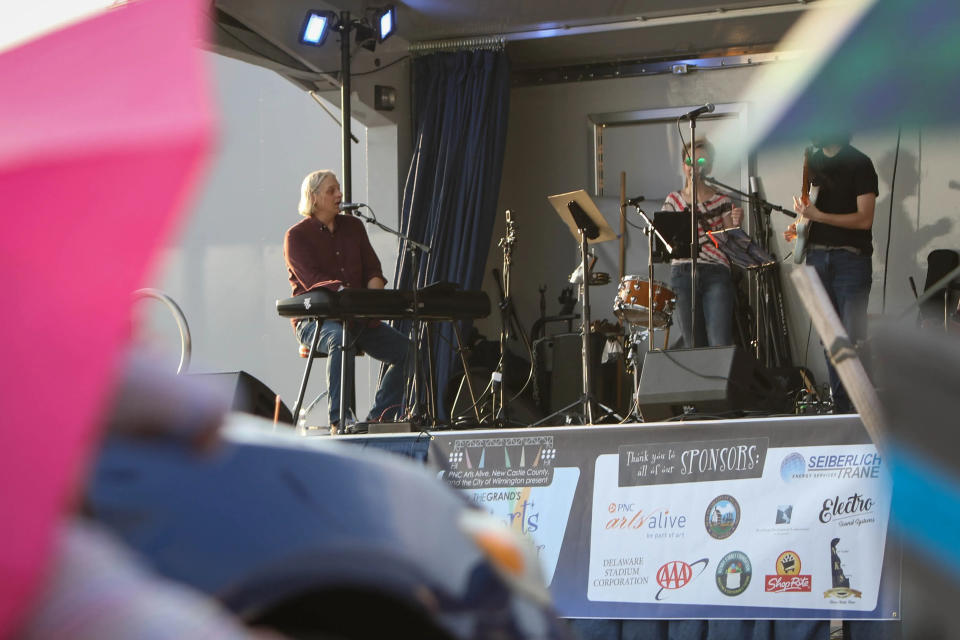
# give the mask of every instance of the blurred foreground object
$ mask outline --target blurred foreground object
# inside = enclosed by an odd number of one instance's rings
[[[952,611],[960,597],[960,460],[960,436],[956,429],[957,400],[960,396],[960,340],[947,334],[920,331],[905,323],[892,325],[871,337],[877,392],[870,383],[856,354],[845,354],[837,369],[875,445],[884,442],[882,453],[889,466],[893,483],[892,530],[904,541],[903,586],[905,637],[929,640],[956,638],[956,623]],[[824,343],[832,353],[842,353],[844,332],[812,268],[796,269],[791,276]]]
[[[957,402],[960,397],[960,339],[940,333],[916,330],[906,333],[901,328],[889,327],[874,338],[875,374],[884,409],[887,414],[892,447],[890,456],[894,479],[894,511],[892,518],[904,535],[927,560],[951,575],[955,583],[960,573],[960,435],[957,429]]]
[[[828,357],[836,368],[871,440],[881,454],[885,455],[884,436],[887,429],[884,415],[881,410],[879,399],[847,334],[835,309],[814,268],[810,266],[798,266],[791,274],[791,279],[798,290],[801,299],[826,349]]]
[[[265,640],[279,636],[249,630],[205,595],[154,575],[102,527],[80,518],[64,524],[57,539],[51,573],[43,587],[39,605],[32,610],[25,624],[16,635],[21,640],[46,640],[52,638],[69,638],[73,640],[96,640],[112,638],[221,638],[225,640],[256,638]]]
[[[960,4],[954,0],[851,0],[842,2],[814,3],[776,47],[788,62],[766,65],[746,89],[740,101],[751,104],[751,125],[748,137],[733,127],[714,137],[716,147],[732,153],[765,145],[801,141],[828,122],[835,131],[863,131],[913,125],[937,125],[958,123],[957,106],[960,102],[960,20]]]
[[[181,440],[111,437],[94,471],[87,500],[90,513],[149,559],[159,573],[212,595],[244,620],[297,637],[377,638],[397,635],[420,638],[568,638],[552,606],[535,549],[529,541],[488,514],[477,509],[419,465],[397,456],[321,439],[273,433],[270,421],[233,413],[213,455],[199,455]]]
[[[196,450],[210,450],[214,448],[229,408],[229,395],[224,387],[209,378],[179,376],[165,370],[161,361],[148,354],[135,352],[128,357],[124,371],[116,387],[106,421],[106,429],[109,434],[147,439],[154,438],[181,440]]]
[[[946,640],[958,637],[954,610],[960,599],[960,457],[960,434],[957,430],[957,401],[960,396],[960,338],[940,332],[905,330],[903,325],[886,327],[873,341],[874,376],[888,420],[890,449],[888,455],[893,482],[893,505],[890,522],[894,530],[904,541],[903,588],[904,610],[911,623],[904,629],[913,629],[905,637],[918,640]]]
[[[202,65],[200,3],[194,0],[143,0],[127,4],[0,54],[0,76],[9,88],[0,102],[0,197],[4,205],[6,228],[0,240],[0,272],[9,306],[0,333],[6,374],[0,393],[5,418],[0,437],[4,491],[0,492],[0,511],[17,523],[6,528],[0,559],[0,637],[14,627],[38,588],[55,529],[72,502],[84,464],[97,437],[97,424],[116,369],[118,352],[129,336],[130,292],[143,285],[152,256],[167,240],[197,183],[211,141],[212,119]],[[52,396],[62,408],[51,425],[43,411]]]

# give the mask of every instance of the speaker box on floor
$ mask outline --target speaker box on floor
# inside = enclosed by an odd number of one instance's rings
[[[208,379],[225,390],[231,397],[231,410],[251,414],[272,420],[274,415],[276,395],[268,386],[258,379],[245,371],[233,372],[194,374],[189,375]],[[279,422],[293,424],[292,414],[289,408],[281,402],[279,413]]]
[[[645,356],[640,378],[637,403],[644,421],[661,421],[682,413],[684,406],[693,406],[695,413],[720,415],[753,409],[766,410],[769,406],[773,389],[755,358],[751,354],[733,346],[648,352]]]

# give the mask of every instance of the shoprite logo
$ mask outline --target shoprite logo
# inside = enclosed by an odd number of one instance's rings
[[[734,497],[724,494],[713,499],[707,508],[704,519],[705,527],[710,536],[716,539],[725,539],[731,536],[739,525],[741,512],[739,503]]]
[[[801,574],[801,562],[799,556],[793,551],[788,551],[781,552],[775,563],[776,575],[765,575],[765,591],[774,593],[797,592],[811,592],[812,575]]]
[[[706,569],[709,563],[708,558],[702,558],[690,564],[686,562],[678,560],[665,563],[657,570],[656,580],[660,588],[655,597],[657,601],[663,600],[668,596],[669,592],[681,589],[701,575]]]

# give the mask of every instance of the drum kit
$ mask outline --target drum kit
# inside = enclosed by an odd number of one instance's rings
[[[656,212],[654,221],[639,205],[642,196],[626,202],[635,207],[637,215],[645,222],[643,230],[648,242],[647,276],[622,275],[612,309],[625,329],[623,351],[627,353],[626,369],[634,375],[634,391],[638,388],[638,376],[643,357],[640,346],[646,340],[646,350],[653,351],[654,332],[658,329],[664,332],[663,350],[668,347],[670,326],[676,305],[676,293],[654,277],[654,254],[664,263],[673,259],[693,258],[690,245],[684,243],[684,234],[692,225],[690,213],[671,211]],[[609,241],[616,236],[585,190],[548,196],[549,201],[580,246],[581,261],[577,271],[583,275],[570,281],[580,283],[583,394],[576,402],[533,425],[541,423],[578,405],[582,406],[586,424],[594,424],[593,405],[605,411],[607,416],[617,414],[611,409],[601,404],[593,397],[590,368],[590,347],[589,286],[601,283],[595,280],[600,274],[591,272],[593,263],[589,258],[588,244]],[[771,255],[757,247],[749,237],[738,228],[715,233],[713,240],[733,263],[748,269],[760,268],[775,263]],[[638,414],[635,397],[633,411]]]
[[[637,275],[626,275],[621,279],[614,303],[613,312],[621,321],[630,326],[634,325],[647,329],[649,322],[650,310],[649,303],[651,296],[649,280]],[[664,329],[669,327],[676,300],[674,292],[661,282],[654,280],[652,286],[652,305],[653,329]]]
[[[639,373],[643,358],[641,345],[645,340],[649,341],[648,349],[652,348],[654,329],[665,330],[663,348],[667,347],[672,316],[676,303],[675,293],[660,281],[646,279],[637,275],[625,275],[621,280],[613,305],[614,314],[619,318],[625,329],[624,347],[626,371],[634,376],[633,390],[635,394],[637,389]],[[636,406],[632,403],[631,414],[638,413]]]

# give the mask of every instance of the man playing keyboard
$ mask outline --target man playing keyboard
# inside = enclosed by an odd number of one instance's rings
[[[345,288],[383,289],[386,284],[380,262],[371,245],[362,221],[340,212],[342,195],[337,177],[329,169],[309,173],[302,182],[299,212],[305,218],[286,231],[284,243],[284,256],[294,297],[320,287],[335,291]],[[409,341],[404,335],[378,320],[351,323],[348,329],[348,356],[345,376],[350,380],[354,380],[354,359],[349,349],[355,347],[388,365],[367,418],[368,423],[396,416],[402,410],[404,371],[409,351]],[[341,388],[341,354],[342,325],[338,320],[324,320],[321,325],[318,349],[328,354],[327,370],[331,431],[343,433],[346,425],[339,425]],[[317,329],[317,320],[293,319],[294,328],[299,342],[309,347]]]

